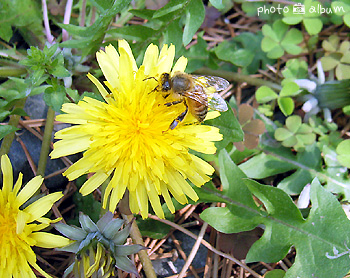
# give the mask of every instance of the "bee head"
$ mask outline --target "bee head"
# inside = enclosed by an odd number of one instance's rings
[[[167,91],[171,90],[171,81],[170,74],[168,73],[162,73],[160,77],[160,81],[159,81],[161,85],[162,89],[162,91]]]

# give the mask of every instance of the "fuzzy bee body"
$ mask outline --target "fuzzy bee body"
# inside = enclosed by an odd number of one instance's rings
[[[186,107],[185,111],[178,116],[170,125],[170,129],[174,129],[185,117],[187,115],[188,111],[200,122],[204,121],[208,112],[208,108],[222,112],[229,110],[225,102],[217,92],[219,92],[227,88],[229,84],[227,80],[220,77],[212,76],[206,76],[192,75],[176,71],[172,77],[169,73],[164,73],[160,76],[159,83],[155,90],[163,92],[165,98],[169,96],[172,93],[177,100],[172,102],[166,103],[167,106],[171,106],[180,103],[184,103]],[[216,92],[212,96],[210,100],[207,91],[209,87],[214,87]]]

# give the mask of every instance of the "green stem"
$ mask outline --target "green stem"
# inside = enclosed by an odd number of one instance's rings
[[[23,74],[27,73],[27,70],[24,68],[15,67],[11,66],[2,66],[4,67],[0,67],[0,77],[7,77],[11,76],[15,77],[20,76]]]
[[[37,174],[38,175],[40,175],[44,177],[48,156],[50,149],[53,127],[54,126],[55,112],[50,106],[47,113],[47,115],[44,134],[42,144],[40,156],[38,165]]]
[[[157,278],[156,274],[155,272],[151,261],[146,250],[142,250],[138,252],[139,257],[143,267],[144,272],[145,272],[147,278]],[[141,233],[136,223],[136,221],[133,221],[130,233],[130,235],[135,245],[136,244],[140,244],[140,245],[144,246],[144,242],[143,242]],[[132,214],[126,215],[127,214],[122,214],[124,219],[128,221],[128,222],[132,221],[133,217],[133,215]]]
[[[268,81],[261,79],[255,78],[248,75],[245,75],[234,72],[231,72],[223,70],[215,70],[208,68],[200,68],[194,72],[195,74],[206,75],[219,76],[224,78],[230,81],[243,82],[245,82],[251,85],[258,86],[262,86],[264,85],[276,91],[280,91],[282,89],[281,85]]]
[[[0,150],[0,156],[5,154],[9,153],[10,149],[10,148],[15,137],[15,132],[13,132],[7,135],[3,138]],[[21,116],[15,114],[10,116],[10,119],[8,124],[13,126],[17,127]],[[14,106],[14,110],[18,108],[23,109],[24,106],[26,101],[26,98],[25,98],[18,100],[18,101]]]

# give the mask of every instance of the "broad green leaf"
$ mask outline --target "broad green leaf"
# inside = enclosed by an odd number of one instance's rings
[[[251,230],[258,224],[253,220],[257,215],[259,210],[254,201],[251,194],[243,181],[246,176],[232,161],[225,149],[219,152],[220,177],[223,185],[223,192],[219,192],[226,196],[228,206],[224,208],[218,207],[214,207],[207,209],[200,215],[203,220],[207,222],[220,232],[227,233],[231,233]]]
[[[220,133],[223,134],[223,140],[216,142],[215,143],[215,144],[218,149],[219,150],[226,147],[230,142],[236,142],[243,141],[244,135],[240,125],[231,108],[228,106],[229,107],[228,111],[224,112],[221,112],[221,116],[211,120],[207,120],[206,123],[209,125],[215,126],[219,128],[220,129]]]
[[[205,8],[203,2],[200,0],[191,0],[187,7],[186,8],[186,18],[184,30],[183,35],[183,43],[185,46],[190,43],[193,37],[203,22],[205,17]],[[178,1],[173,1],[176,2]]]
[[[342,165],[348,168],[350,168],[350,139],[342,141],[337,147],[336,149],[337,155],[338,153],[337,159]]]
[[[264,69],[268,63],[269,64],[274,63],[274,61],[268,58],[265,52],[261,48],[261,43],[263,38],[262,31],[255,34],[248,32],[244,32],[233,38],[233,41],[238,42],[242,48],[249,52],[249,56],[246,58],[250,60],[248,65],[243,70],[243,74],[247,70],[246,74],[252,74],[256,73],[260,69]]]
[[[271,271],[268,271],[264,276],[264,278],[283,278],[285,274],[285,271],[281,269],[275,269]]]
[[[311,197],[312,207],[308,218],[304,220],[290,197],[280,189],[269,186],[259,184],[250,180],[246,180],[246,184],[253,194],[263,202],[266,208],[267,215],[261,214],[261,223],[266,227],[263,236],[251,247],[246,258],[247,262],[259,261],[270,262],[276,262],[285,256],[291,246],[295,247],[297,255],[294,263],[291,268],[287,271],[285,277],[289,278],[302,277],[300,278],[317,277],[321,278],[342,277],[348,272],[350,266],[349,249],[344,245],[349,243],[349,235],[350,223],[335,196],[325,190],[319,183],[316,178],[311,185]],[[312,264],[306,263],[312,260]],[[332,269],[331,274],[328,269]]]
[[[252,61],[254,57],[254,55],[252,51],[246,49],[240,48],[236,42],[232,40],[230,41],[225,41],[219,44],[215,49],[215,53],[219,59],[230,62],[231,63],[240,67],[244,67],[249,65]]]
[[[278,155],[274,156],[269,154],[262,153],[253,157],[245,162],[239,165],[239,168],[250,178],[261,179],[281,173],[283,173],[297,168],[297,166],[290,162],[286,159],[282,159],[285,157],[289,157],[292,163],[293,161],[293,156],[290,150],[284,148],[274,149],[281,154],[281,160]]]
[[[282,189],[290,195],[295,195],[300,194],[305,185],[311,182],[314,177],[316,177],[318,172],[321,172],[322,168],[322,160],[321,153],[316,144],[312,144],[314,145],[306,146],[305,151],[298,154],[296,162],[301,166],[295,172],[281,181],[277,186],[277,187]]]
[[[208,61],[209,57],[209,52],[207,49],[207,42],[203,39],[201,34],[199,32],[197,35],[197,44],[196,44],[189,48],[186,52],[182,52],[182,56],[183,54],[187,59],[188,57],[188,64],[186,68],[186,70],[190,73],[204,66],[205,66]],[[182,35],[178,36],[178,37],[180,45],[182,46],[182,43],[181,36]],[[181,35],[182,32],[182,29],[180,26],[179,30]]]
[[[39,2],[34,0],[2,0],[0,3],[0,37],[8,42],[12,36],[12,27],[18,30],[23,37],[26,42],[30,45],[36,45],[43,42],[43,37],[42,16]]]
[[[285,277],[290,278],[298,277],[303,278],[315,277],[324,278],[343,277],[350,267],[349,249],[345,246],[350,243],[350,236],[348,232],[350,228],[350,223],[337,199],[323,188],[316,178],[311,185],[311,197],[312,207],[308,218],[304,219],[292,200],[284,191],[272,186],[263,185],[251,180],[247,180],[231,161],[227,153],[223,150],[219,155],[221,175],[225,190],[221,193],[227,205],[225,208],[210,208],[201,213],[201,218],[217,229],[226,232],[238,232],[256,227],[258,223],[264,227],[264,234],[249,250],[246,260],[248,262],[263,261],[267,263],[276,262],[284,258],[292,246],[295,247],[297,255],[294,263],[286,273]],[[251,204],[251,193],[263,203],[264,208],[257,208],[255,204]],[[239,188],[243,189],[244,193],[239,193]],[[329,269],[334,270],[330,274]],[[310,264],[310,257],[313,263]],[[235,194],[240,194],[239,198]]]
[[[19,130],[19,129],[13,126],[9,125],[0,125],[0,140],[4,138],[7,135],[18,130]]]

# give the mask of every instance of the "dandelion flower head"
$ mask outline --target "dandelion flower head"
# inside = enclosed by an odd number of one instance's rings
[[[43,217],[51,208],[53,204],[64,195],[59,192],[53,193],[41,198],[22,209],[21,206],[30,199],[39,188],[43,180],[39,175],[31,180],[21,189],[22,181],[22,175],[20,172],[17,182],[13,186],[13,178],[12,167],[9,159],[5,154],[1,158],[1,167],[3,175],[3,185],[0,193],[0,277],[8,277],[21,278],[36,277],[31,267],[45,277],[52,277],[39,267],[36,262],[36,255],[30,246],[37,246],[47,248],[61,247],[67,245],[70,241],[64,237],[40,231],[59,219],[53,220]]]
[[[172,68],[176,47],[164,45],[159,53],[158,46],[151,44],[146,50],[142,65],[138,68],[128,43],[122,39],[119,43],[118,51],[111,45],[96,54],[99,65],[106,79],[104,83],[108,90],[90,73],[89,78],[96,86],[103,97],[105,102],[86,97],[77,104],[68,103],[63,105],[62,111],[66,113],[57,116],[57,120],[75,125],[57,132],[55,137],[62,140],[55,143],[51,157],[55,158],[84,151],[82,158],[76,162],[64,173],[71,181],[86,173],[96,173],[85,182],[79,191],[84,195],[89,194],[107,180],[108,184],[103,195],[103,205],[113,212],[127,188],[129,192],[129,206],[133,213],[141,213],[143,218],[148,217],[148,200],[157,216],[164,218],[160,197],[164,199],[169,209],[173,213],[175,209],[171,199],[171,195],[181,204],[187,203],[187,196],[195,201],[199,198],[188,181],[199,187],[209,180],[214,171],[211,165],[189,152],[190,149],[207,154],[213,154],[216,150],[214,142],[223,139],[217,127],[196,124],[193,116],[188,114],[183,122],[179,123],[174,129],[169,129],[170,124],[185,110],[184,103],[167,107],[165,104],[172,100],[165,97],[155,89],[158,84],[156,80],[163,73],[184,72],[188,60],[184,57],[180,57]]]

